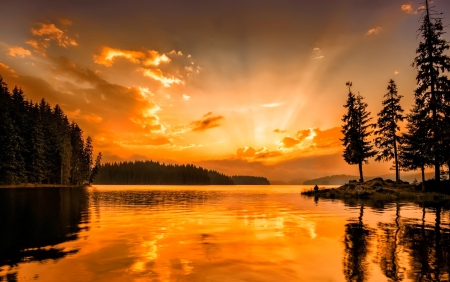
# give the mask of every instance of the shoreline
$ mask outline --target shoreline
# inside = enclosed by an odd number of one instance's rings
[[[320,188],[317,190],[313,190],[302,191],[301,194],[307,196],[326,199],[339,199],[343,200],[354,199],[361,199],[387,201],[410,201],[414,202],[419,201],[429,201],[450,200],[450,195],[439,191],[421,191],[421,186],[416,185],[405,182],[397,183],[391,180],[384,180],[381,178],[376,178],[362,183],[358,182],[351,182],[335,188]]]
[[[6,185],[0,185],[0,189],[22,188],[77,188],[88,187],[91,185],[72,185],[52,184],[38,184],[26,183],[22,183],[24,184]]]

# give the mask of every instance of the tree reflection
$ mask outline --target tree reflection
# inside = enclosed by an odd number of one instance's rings
[[[358,220],[351,221],[346,225],[344,242],[345,252],[343,264],[344,275],[347,281],[356,281],[361,282],[367,280],[369,276],[368,267],[367,256],[369,252],[369,243],[372,231],[368,226],[363,223],[364,204],[361,204],[360,213]]]
[[[422,218],[419,223],[411,221],[405,223],[405,231],[403,240],[406,249],[409,254],[410,268],[408,275],[416,281],[448,281],[449,276],[450,238],[450,230],[447,228],[442,228],[441,223],[442,206],[439,204],[426,205],[422,204]],[[434,210],[435,224],[426,224],[427,210]]]
[[[395,223],[378,223],[379,235],[378,243],[379,257],[379,261],[380,267],[383,273],[388,279],[388,281],[400,281],[404,279],[403,273],[403,269],[400,267],[399,250],[398,251],[401,233],[400,212],[400,206],[397,202],[396,209]]]
[[[0,266],[5,265],[14,266],[21,262],[30,261],[41,261],[49,259],[58,259],[70,254],[77,252],[77,250],[66,250],[55,246],[64,242],[77,239],[82,228],[80,224],[88,222],[88,193],[86,189],[80,188],[50,188],[36,189],[32,188],[24,189],[14,188],[16,189],[0,189],[0,214],[2,220],[0,230]]]

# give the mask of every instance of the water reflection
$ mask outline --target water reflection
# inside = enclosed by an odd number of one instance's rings
[[[78,234],[83,227],[80,225],[88,223],[88,193],[86,189],[69,189],[48,188],[44,189],[0,189],[0,214],[1,218],[0,237],[0,271],[2,266],[12,268],[20,263],[33,261],[58,260],[78,251],[75,249],[64,249],[55,246],[64,242],[78,239]],[[17,273],[11,272],[0,276],[0,282],[4,278],[8,281],[15,281]]]
[[[62,277],[68,281],[307,281],[448,281],[450,268],[450,216],[448,203],[394,203],[351,200],[344,202],[337,200],[328,201],[300,196],[298,189],[278,187],[191,187],[122,187],[100,186],[88,189],[18,189],[0,190],[0,213],[3,220],[0,232],[0,281],[24,281],[28,280],[55,281]]]

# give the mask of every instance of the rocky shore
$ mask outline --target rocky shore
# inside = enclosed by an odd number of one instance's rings
[[[357,198],[366,199],[389,200],[399,200],[422,201],[450,199],[450,195],[441,192],[431,191],[427,191],[423,192],[421,184],[417,185],[402,181],[396,182],[389,179],[385,180],[381,178],[377,178],[364,182],[351,181],[348,183],[336,188],[320,188],[316,190],[312,189],[300,193],[304,195],[327,199],[340,199]]]

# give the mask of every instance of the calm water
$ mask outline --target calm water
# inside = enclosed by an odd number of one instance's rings
[[[96,186],[86,189],[0,189],[0,281],[313,281],[448,281],[450,265],[450,215],[448,206],[399,203],[323,201],[299,195],[301,190],[309,186],[233,186],[229,187],[209,186]]]

